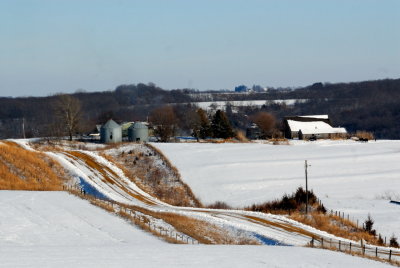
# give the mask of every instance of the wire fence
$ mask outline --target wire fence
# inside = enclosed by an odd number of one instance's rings
[[[192,244],[200,244],[199,241],[188,235],[182,232],[177,231],[176,229],[171,226],[170,228],[156,224],[154,220],[158,220],[158,219],[131,208],[109,199],[105,198],[102,195],[93,193],[89,194],[79,186],[72,186],[63,186],[64,190],[69,192],[82,198],[90,201],[94,204],[107,210],[111,212],[114,212],[121,216],[130,220],[134,223],[142,228],[147,230],[161,237],[168,238],[168,239],[177,243]]]
[[[331,249],[337,250],[343,252],[365,256],[373,257],[389,261],[390,262],[400,262],[400,251],[388,248],[362,244],[362,243],[351,242],[339,240],[329,239],[321,237],[319,238],[313,238],[310,242],[310,247],[315,247]]]
[[[152,217],[126,206],[124,206],[99,194],[97,195],[94,193],[88,194],[81,187],[73,185],[75,186],[63,186],[63,189],[71,193],[88,200],[97,205],[106,209],[117,213],[122,216],[129,219],[137,225],[154,233],[162,237],[166,237],[178,243],[193,244],[199,244],[199,241],[188,235],[171,228],[166,228],[156,224],[152,221]],[[360,243],[321,237],[313,237],[308,246],[336,250],[343,252],[376,258],[386,260],[390,262],[395,262],[400,263],[400,250],[396,250],[379,246],[366,245],[361,242]],[[346,219],[344,212],[335,211],[331,210],[329,213]],[[350,220],[350,217],[347,213],[347,219]]]

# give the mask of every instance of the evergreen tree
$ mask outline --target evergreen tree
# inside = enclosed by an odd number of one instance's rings
[[[206,137],[211,137],[212,135],[211,125],[208,117],[206,112],[202,109],[199,109],[197,112],[200,122],[199,137],[203,139],[208,138]]]
[[[213,137],[218,138],[224,138],[224,139],[233,137],[236,135],[235,134],[228,119],[226,115],[223,111],[219,110],[218,109],[212,120],[211,128],[213,133]]]

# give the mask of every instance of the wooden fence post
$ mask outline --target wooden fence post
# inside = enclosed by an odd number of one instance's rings
[[[339,251],[341,251],[341,241],[339,239]]]
[[[376,257],[378,257],[378,248],[376,246],[375,254],[376,252]]]
[[[351,249],[352,243],[350,241],[350,252],[351,254]]]
[[[392,250],[390,250],[389,255],[389,262],[391,262]]]
[[[321,247],[325,246],[323,244],[323,238],[321,236]]]

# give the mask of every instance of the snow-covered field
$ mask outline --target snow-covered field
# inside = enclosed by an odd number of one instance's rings
[[[308,170],[309,180],[309,186],[320,198],[328,209],[340,210],[363,223],[369,212],[375,221],[375,227],[384,235],[390,237],[393,233],[400,237],[400,205],[390,204],[388,198],[400,199],[400,141],[372,141],[368,143],[360,143],[352,141],[323,141],[311,142],[293,141],[291,145],[275,145],[255,143],[241,144],[211,144],[207,143],[163,144],[154,144],[166,154],[181,173],[184,180],[204,203],[212,203],[216,201],[224,201],[231,205],[240,207],[270,200],[281,197],[285,193],[292,193],[297,187],[305,185],[304,160],[308,160],[310,166]]]
[[[14,191],[0,191],[0,267],[388,267],[388,265],[331,251],[298,247],[245,246],[174,245],[165,243],[129,224],[125,221],[94,206],[85,201],[63,192],[36,192]]]
[[[215,110],[219,109],[224,110],[226,109],[227,104],[229,104],[233,107],[237,107],[250,106],[260,107],[269,103],[282,104],[290,105],[294,105],[297,102],[303,103],[307,101],[306,99],[289,99],[283,100],[277,99],[279,100],[255,100],[233,101],[226,101],[204,102],[192,102],[192,103],[205,110]]]

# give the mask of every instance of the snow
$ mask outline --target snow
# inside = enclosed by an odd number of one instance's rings
[[[208,204],[218,201],[223,201],[235,207],[242,207],[279,198],[284,194],[294,192],[296,188],[305,184],[304,173],[304,159],[312,166],[308,168],[309,186],[317,195],[328,209],[338,210],[350,215],[350,219],[359,220],[360,225],[370,213],[375,222],[375,228],[381,233],[389,238],[393,233],[400,237],[400,206],[389,202],[389,198],[400,199],[400,168],[398,164],[400,160],[400,141],[381,141],[365,143],[360,143],[352,141],[340,141],[320,140],[315,142],[292,141],[290,145],[276,145],[251,143],[243,144],[211,144],[199,143],[165,144],[158,143],[154,145],[163,151],[180,172],[184,181],[189,185],[202,202]]]
[[[227,104],[231,104],[233,107],[254,106],[260,107],[270,102],[272,103],[279,104],[293,105],[297,102],[304,102],[307,100],[305,99],[289,99],[283,100],[277,99],[279,100],[254,100],[234,101],[230,101],[198,102],[192,102],[192,104],[196,105],[200,108],[205,109],[203,110],[218,109],[225,110]]]
[[[80,159],[77,159],[66,153],[50,153],[48,154],[60,162],[81,185],[85,187],[86,192],[94,192],[95,195],[103,197],[127,204],[141,206],[156,212],[170,212],[187,216],[201,220],[220,227],[232,234],[235,239],[244,238],[262,243],[269,239],[271,244],[295,245],[302,246],[307,244],[311,239],[309,235],[274,227],[273,224],[260,224],[245,217],[250,216],[290,227],[295,226],[325,239],[329,239],[338,240],[338,238],[321,231],[288,219],[282,216],[244,211],[212,210],[192,208],[176,207],[166,204],[146,194],[127,178],[119,168],[106,160],[95,152],[79,151],[81,153],[91,158],[101,166],[105,167],[104,171],[107,177],[99,170],[93,168]],[[118,149],[109,150],[114,154],[119,151],[124,149],[131,150],[133,145],[123,145]],[[156,221],[152,221],[153,225],[171,230],[171,227]],[[85,186],[90,185],[89,189]]]
[[[291,120],[287,120],[289,126],[292,132],[294,131],[297,132],[301,130],[303,134],[324,134],[343,133],[347,133],[345,128],[333,128],[332,126],[325,122],[321,121],[314,121],[306,122]]]
[[[183,267],[333,267],[390,267],[385,264],[332,251],[298,247],[244,246],[175,245],[166,243],[128,223],[126,221],[65,192],[0,191],[0,255],[2,267]]]
[[[306,115],[304,116],[298,116],[300,117],[309,118],[324,119],[328,119],[328,115]]]

